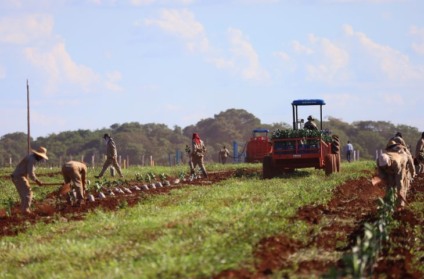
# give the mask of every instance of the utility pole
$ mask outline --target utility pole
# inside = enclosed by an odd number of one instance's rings
[[[29,89],[28,78],[27,80],[27,153],[30,154],[30,150],[31,146],[30,141],[30,102],[29,93]]]

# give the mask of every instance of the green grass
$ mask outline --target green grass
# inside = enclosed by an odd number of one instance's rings
[[[253,269],[254,263],[252,252],[259,240],[265,237],[283,233],[301,242],[307,241],[307,233],[312,226],[298,220],[294,222],[289,219],[294,215],[299,207],[309,204],[319,204],[327,202],[331,197],[332,189],[344,181],[367,175],[363,170],[370,170],[374,168],[373,162],[357,162],[349,164],[342,164],[342,172],[326,178],[323,171],[311,169],[302,170],[292,177],[263,180],[256,177],[235,178],[210,186],[189,186],[173,190],[167,195],[146,196],[140,203],[133,207],[126,207],[114,212],[107,212],[98,211],[88,214],[83,221],[64,222],[59,216],[53,224],[38,223],[25,232],[15,237],[5,237],[0,240],[0,277],[5,278],[191,278],[209,277],[223,270],[244,267]],[[230,168],[260,167],[260,165],[207,165],[208,171],[217,171]],[[160,167],[152,169],[155,174],[166,173],[173,175],[189,169],[183,165],[181,169]],[[138,172],[148,173],[148,168],[123,170],[126,177],[133,177]],[[320,251],[308,251],[311,258]],[[332,258],[338,255],[327,255]]]

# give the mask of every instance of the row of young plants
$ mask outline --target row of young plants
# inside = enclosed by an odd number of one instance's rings
[[[394,220],[393,215],[396,208],[396,193],[394,189],[390,188],[383,199],[379,198],[378,202],[377,219],[372,223],[365,223],[363,227],[363,237],[358,236],[355,243],[350,252],[343,257],[343,261],[345,264],[345,269],[339,274],[333,270],[331,277],[334,278],[340,278],[340,276],[350,276],[353,278],[368,278],[372,273],[372,266],[376,263],[384,245],[390,241],[390,232],[394,225]]]
[[[182,171],[179,172],[178,178],[176,178],[171,181],[169,180],[170,176],[164,173],[156,174],[152,171],[148,171],[145,175],[139,172],[135,173],[135,178],[130,180],[124,179],[110,180],[105,177],[101,179],[96,179],[94,184],[91,184],[88,180],[87,195],[87,201],[94,202],[96,198],[100,199],[104,199],[108,196],[114,196],[118,194],[131,194],[138,191],[155,189],[159,188],[168,187],[179,184],[182,181],[192,181],[197,178],[200,178],[200,169],[198,169],[196,173],[187,177],[186,173]],[[76,201],[77,197],[76,189],[75,185],[71,185],[71,192],[68,193],[70,201]]]

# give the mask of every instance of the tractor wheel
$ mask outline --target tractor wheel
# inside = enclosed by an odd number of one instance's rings
[[[334,172],[335,166],[335,158],[334,154],[327,154],[324,159],[325,169],[325,173],[327,176],[332,174]]]
[[[336,172],[340,172],[340,163],[341,159],[340,157],[340,153],[336,154],[332,154],[335,156],[335,170]]]
[[[274,167],[272,163],[272,158],[269,156],[265,156],[263,160],[263,178],[266,179],[273,178],[274,176]]]

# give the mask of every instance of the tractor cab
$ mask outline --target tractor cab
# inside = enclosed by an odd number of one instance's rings
[[[269,130],[267,129],[254,129],[252,132],[252,136],[251,140],[252,139],[258,140],[268,138],[268,136]]]
[[[299,120],[299,112],[298,114],[299,109],[297,109],[301,106],[319,106],[320,117],[319,122],[320,120],[320,130],[322,130],[322,106],[326,104],[323,100],[319,99],[302,99],[298,100],[294,100],[292,103],[293,123],[293,130],[297,130],[305,128],[304,127],[305,122],[303,118]]]

